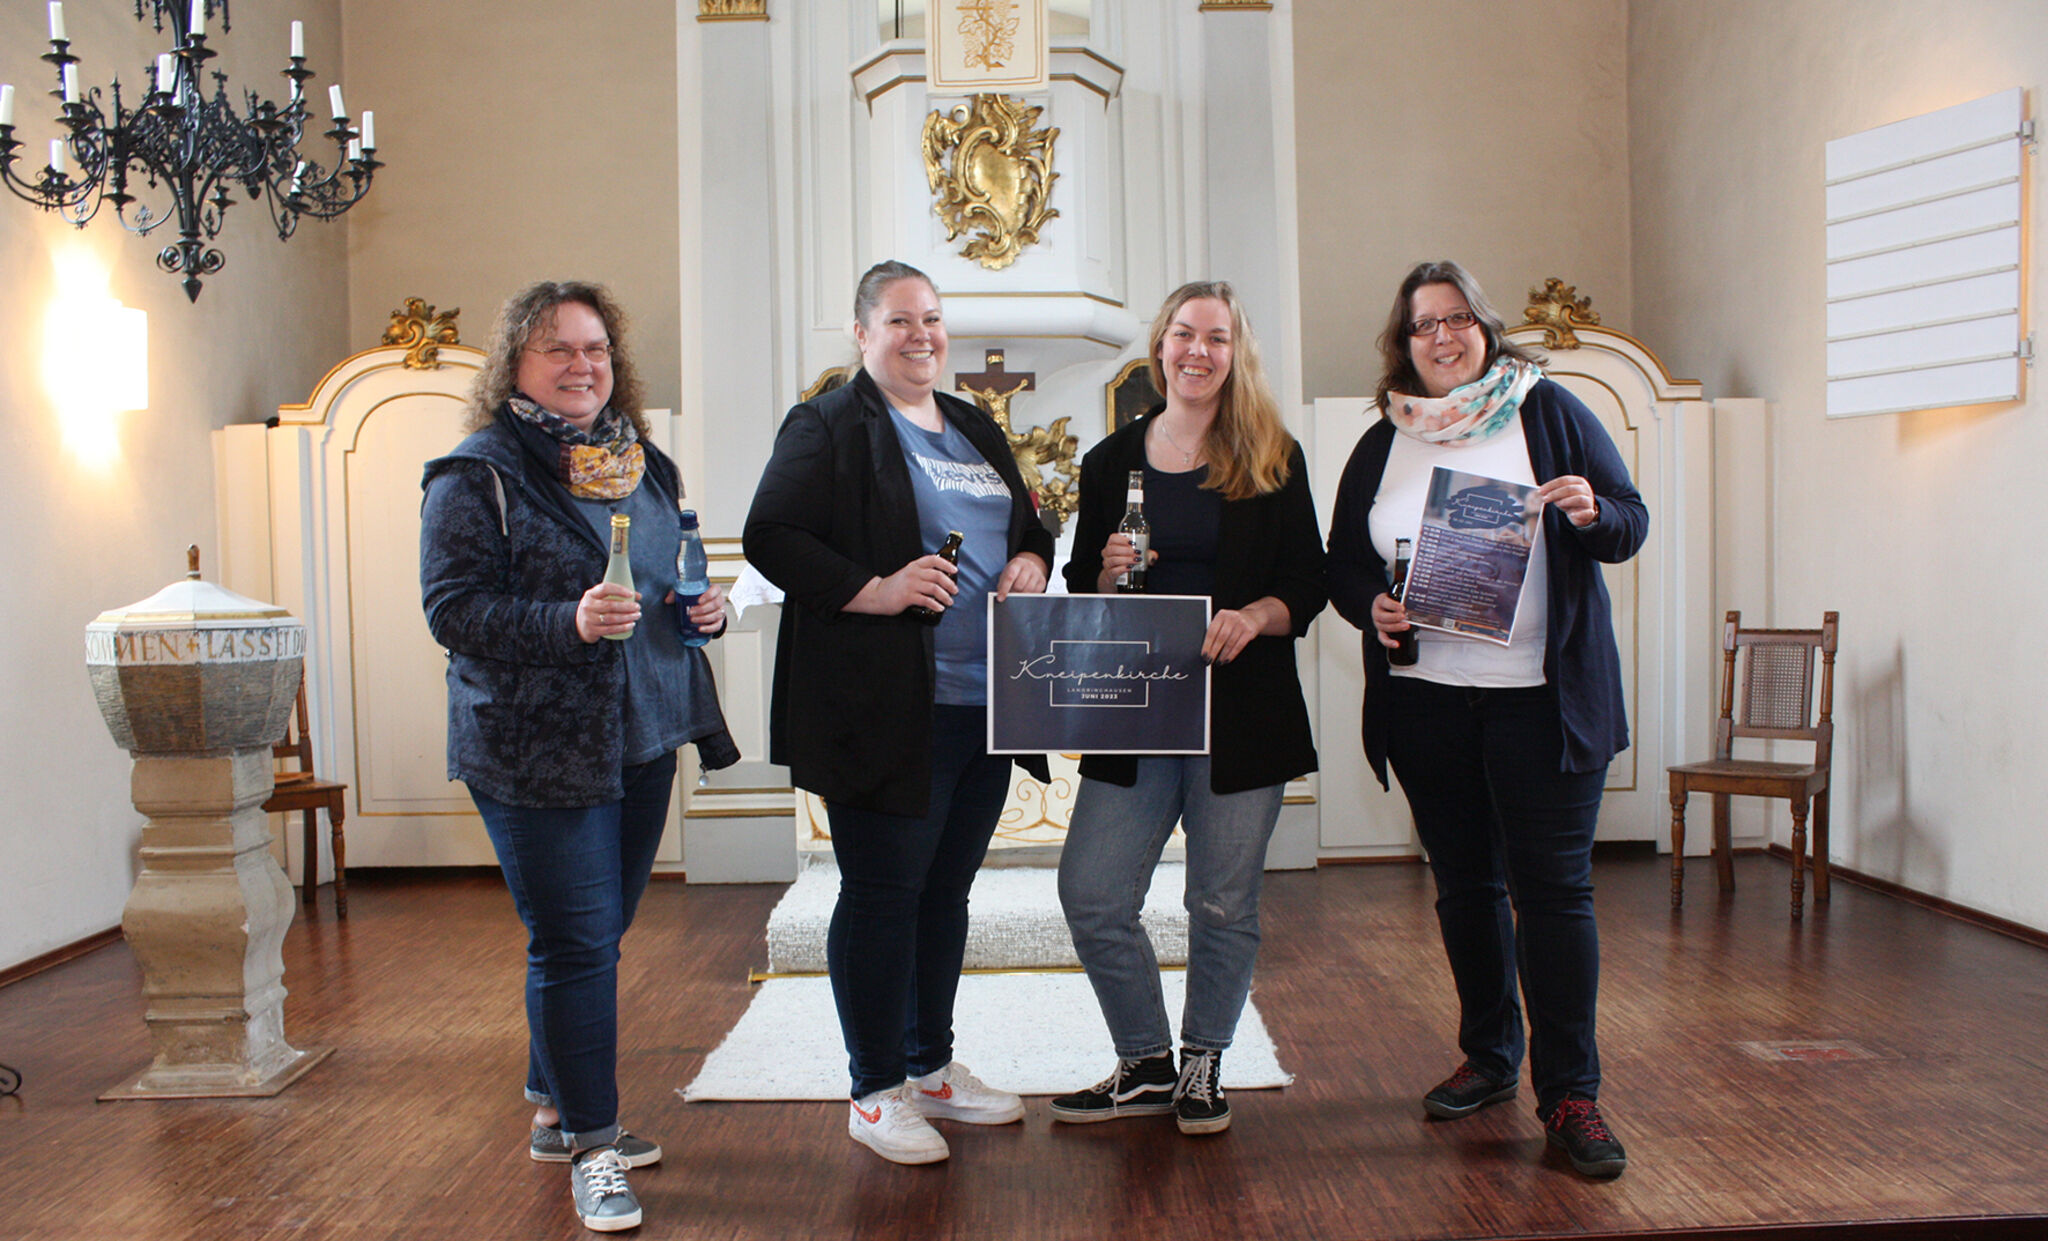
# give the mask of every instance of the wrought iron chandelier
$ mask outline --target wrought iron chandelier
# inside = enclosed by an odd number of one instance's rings
[[[172,47],[147,72],[148,88],[134,108],[125,107],[118,76],[104,105],[100,87],[80,91],[77,57],[70,54],[60,3],[50,3],[51,51],[40,57],[56,70],[59,123],[68,135],[51,141],[49,164],[27,177],[17,173],[13,86],[0,86],[0,178],[19,197],[82,228],[108,202],[126,228],[145,236],[175,217],[179,236],[157,253],[158,268],[181,275],[188,298],[197,301],[202,277],[220,271],[226,258],[212,243],[239,186],[251,199],[265,199],[280,240],[290,239],[301,216],[332,220],[364,197],[377,167],[374,113],[364,111],[360,131],[349,123],[338,84],[328,89],[335,154],[332,167],[302,156],[297,148],[309,119],[303,84],[314,74],[306,68],[302,22],[292,21],[288,100],[282,107],[245,89],[242,115],[230,99],[226,75],[213,70],[214,95],[205,97],[201,76],[206,62],[218,53],[207,45],[207,22],[218,13],[223,30],[231,30],[227,0],[135,0],[135,18],[172,28]],[[149,193],[160,205],[145,203],[131,189]]]

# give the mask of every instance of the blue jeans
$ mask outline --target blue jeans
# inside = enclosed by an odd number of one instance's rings
[[[953,1057],[953,1013],[967,935],[969,893],[1008,794],[1011,758],[985,752],[986,709],[982,706],[935,706],[931,798],[924,817],[897,816],[827,801],[831,835],[842,884],[827,936],[827,964],[850,1065],[852,1098],[857,1099],[945,1067]]]
[[[509,805],[472,792],[494,846],[516,908],[529,933],[526,1003],[529,1031],[528,1100],[560,1109],[562,1127],[572,1151],[604,1145],[617,1138],[616,1009],[618,946],[644,892],[667,818],[676,764],[674,753],[625,770],[622,800],[584,808],[540,808]]]
[[[1406,795],[1438,886],[1437,915],[1461,1007],[1459,1047],[1473,1066],[1498,1081],[1518,1076],[1525,1045],[1517,985],[1528,1006],[1528,1050],[1539,1111],[1547,1112],[1568,1095],[1597,1099],[1600,1077],[1595,1027],[1600,952],[1592,898],[1591,855],[1605,772],[1561,772],[1563,741],[1556,695],[1549,687],[1474,690],[1396,676],[1389,681],[1389,762]]]
[[[1260,938],[1258,908],[1266,850],[1282,804],[1284,784],[1223,795],[1210,791],[1210,760],[1205,756],[1140,757],[1136,782],[1130,788],[1088,778],[1081,781],[1059,867],[1059,895],[1077,952],[1095,991],[1119,1058],[1142,1058],[1173,1050],[1154,948],[1139,919],[1160,855],[1177,821],[1184,821],[1187,857],[1185,906],[1189,915],[1189,952],[1180,1042],[1187,1047],[1219,1051],[1229,1048],[1250,989]]]

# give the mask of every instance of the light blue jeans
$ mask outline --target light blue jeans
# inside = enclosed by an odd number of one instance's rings
[[[1153,946],[1139,919],[1160,855],[1177,821],[1185,827],[1187,857],[1185,906],[1189,915],[1189,955],[1180,1043],[1199,1050],[1227,1050],[1250,989],[1260,938],[1258,907],[1266,849],[1282,804],[1284,784],[1219,796],[1210,790],[1210,760],[1205,756],[1140,757],[1136,783],[1129,788],[1089,778],[1081,782],[1060,862],[1058,890],[1077,954],[1095,991],[1119,1057],[1133,1059],[1171,1052],[1173,1045]]]

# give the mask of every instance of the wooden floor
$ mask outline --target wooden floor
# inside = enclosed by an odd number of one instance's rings
[[[1423,868],[1403,864],[1270,876],[1257,998],[1295,1085],[1233,1095],[1234,1127],[1216,1138],[1181,1138],[1168,1120],[1055,1127],[1037,1099],[1021,1127],[947,1127],[953,1160],[920,1170],[889,1166],[847,1140],[841,1104],[684,1104],[676,1095],[748,1003],[747,969],[763,964],[763,921],[781,888],[653,886],[626,949],[621,1077],[627,1123],[665,1143],[666,1162],[633,1175],[649,1221],[635,1236],[689,1238],[1445,1238],[1643,1235],[1761,1238],[2048,1238],[2048,952],[1837,881],[1833,905],[1790,925],[1783,862],[1741,858],[1741,892],[1723,902],[1704,863],[1695,865],[1688,908],[1670,911],[1665,865],[1647,857],[1601,861],[1603,1103],[1633,1162],[1619,1182],[1587,1182],[1548,1154],[1528,1096],[1456,1123],[1426,1121],[1417,1098],[1453,1065],[1453,1011]],[[26,1074],[21,1099],[0,1099],[0,1238],[579,1238],[561,1167],[526,1159],[520,930],[494,877],[363,871],[351,877],[351,919],[339,925],[326,905],[287,940],[288,1028],[294,1043],[339,1049],[307,1078],[273,1100],[95,1104],[94,1096],[145,1065],[137,972],[119,943],[0,991],[0,1058]],[[1744,1045],[1801,1040],[1847,1043],[1870,1058],[1764,1061]]]

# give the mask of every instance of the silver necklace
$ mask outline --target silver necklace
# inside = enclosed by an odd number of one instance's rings
[[[1159,429],[1175,450],[1182,454],[1184,467],[1191,467],[1196,454],[1184,448],[1172,434],[1163,417],[1158,422]]]

